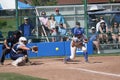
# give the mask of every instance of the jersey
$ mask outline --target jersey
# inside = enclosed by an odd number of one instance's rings
[[[74,37],[72,38],[73,44],[72,46],[80,47],[85,45],[84,41],[86,38],[83,34],[82,36],[78,38],[79,37]],[[74,44],[75,44],[75,45],[74,46]]]
[[[27,50],[23,50],[18,47],[22,45],[21,44],[17,44],[19,43],[15,44],[12,48],[10,53],[11,59],[15,60],[20,57],[24,57],[22,56],[27,55]]]

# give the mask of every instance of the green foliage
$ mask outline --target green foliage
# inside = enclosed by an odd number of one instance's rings
[[[50,6],[58,4],[57,3],[57,1],[55,0],[53,0],[46,3],[46,4]]]
[[[42,0],[32,0],[32,5],[37,6],[41,4],[39,2]]]
[[[114,0],[109,0],[110,3],[114,3],[116,1]]]
[[[42,79],[29,76],[19,74],[13,73],[0,73],[0,80],[48,80],[46,79]]]
[[[7,23],[6,21],[5,21],[0,21],[0,29],[1,29],[8,24]]]
[[[57,0],[32,0],[32,5],[37,6],[45,6],[56,5],[57,4]]]
[[[17,29],[16,27],[16,23],[15,18],[6,18],[8,19],[4,18],[0,18],[0,30],[2,33],[4,37],[4,38],[8,36],[7,35],[8,31],[13,31]]]

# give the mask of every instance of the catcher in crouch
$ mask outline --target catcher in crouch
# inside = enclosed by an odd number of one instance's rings
[[[71,42],[70,46],[71,50],[71,55],[68,57],[64,58],[64,63],[68,63],[66,62],[72,60],[76,57],[75,56],[77,48],[80,48],[83,52],[84,58],[86,63],[87,61],[88,63],[88,55],[87,50],[85,46],[85,45],[87,42],[87,40],[85,36],[81,30],[82,29],[77,28],[79,29],[77,29],[74,31],[74,35]]]
[[[24,37],[20,37],[19,40],[20,41],[13,46],[11,51],[10,54],[11,59],[15,61],[12,62],[13,67],[14,66],[24,65],[26,60],[28,59],[27,52],[28,50],[32,50],[32,49],[27,47],[26,45],[27,43],[27,39]]]

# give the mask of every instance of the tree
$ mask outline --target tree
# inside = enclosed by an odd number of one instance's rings
[[[56,5],[57,3],[57,1],[55,0],[32,0],[32,5],[37,6],[45,6]]]

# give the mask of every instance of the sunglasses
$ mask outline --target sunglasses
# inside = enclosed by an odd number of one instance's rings
[[[116,25],[118,24],[113,24]]]
[[[22,41],[20,42],[25,42],[26,43],[28,41]]]

